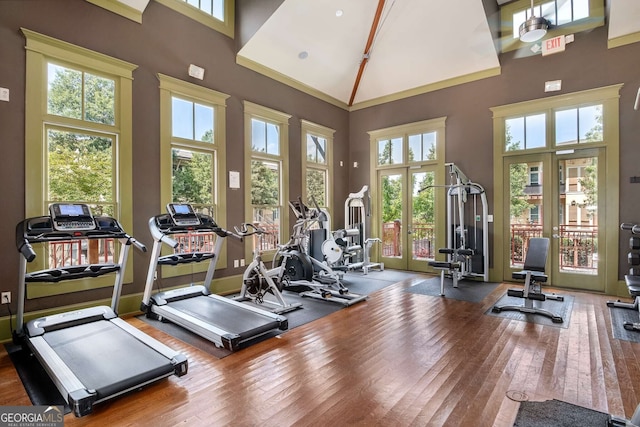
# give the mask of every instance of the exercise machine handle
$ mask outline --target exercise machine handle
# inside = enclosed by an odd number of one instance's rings
[[[240,238],[257,234],[261,235],[263,234],[267,234],[265,230],[257,227],[251,223],[242,223],[240,227],[234,226],[235,231],[240,237]]]
[[[129,238],[129,242],[133,245],[139,250],[143,252],[147,252],[147,249],[145,245],[134,238],[130,236]]]
[[[216,229],[216,234],[221,237],[225,238],[230,236],[238,239],[242,242],[243,238],[241,235],[237,234],[225,229],[218,227],[217,231]]]
[[[170,247],[174,249],[179,248],[177,247],[181,244],[178,241],[172,238],[167,235],[164,234],[160,236],[159,241],[160,241],[166,244]]]
[[[21,246],[20,245],[19,250],[28,262],[32,262],[36,257],[36,254],[29,242],[25,240]]]

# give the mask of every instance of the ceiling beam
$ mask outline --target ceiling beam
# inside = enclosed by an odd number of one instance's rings
[[[352,107],[355,97],[356,93],[358,89],[363,72],[370,55],[371,48],[377,31],[380,19],[385,4],[385,0],[379,0],[377,8],[370,30],[369,36],[364,51],[363,57],[361,62],[348,105]]]

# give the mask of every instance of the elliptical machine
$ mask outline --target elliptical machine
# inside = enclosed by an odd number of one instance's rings
[[[348,306],[366,300],[367,296],[349,292],[342,282],[343,272],[333,270],[328,264],[322,252],[322,245],[327,239],[328,218],[312,198],[316,206],[313,210],[307,207],[299,197],[297,201],[290,201],[289,205],[297,219],[293,227],[293,232],[289,242],[279,248],[274,256],[273,266],[282,266],[281,277],[288,288],[303,288],[301,296],[325,300]]]

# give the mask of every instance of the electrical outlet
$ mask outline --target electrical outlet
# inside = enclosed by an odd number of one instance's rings
[[[234,260],[234,268],[238,268],[239,266],[239,260],[235,259],[237,260]]]
[[[0,87],[0,101],[4,101],[9,102],[10,96],[10,91],[8,88],[4,88]]]
[[[245,266],[245,259],[241,259],[240,262],[240,266],[243,267]]]
[[[0,296],[0,299],[3,304],[7,303],[11,303],[11,292],[2,292]]]

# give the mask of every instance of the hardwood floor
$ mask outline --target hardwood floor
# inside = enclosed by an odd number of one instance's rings
[[[480,304],[404,292],[405,288],[425,278],[417,276],[397,283],[372,295],[368,300],[244,349],[222,359],[217,359],[134,318],[127,319],[131,324],[186,355],[189,360],[189,374],[179,378],[173,376],[132,394],[94,406],[94,413],[82,418],[65,416],[65,426],[176,426],[287,426],[291,425],[320,426],[368,425],[383,426],[512,426],[520,404],[506,395],[525,396],[530,400],[556,399],[629,418],[640,400],[640,344],[613,339],[606,296],[571,292],[575,297],[569,328],[544,326],[482,314],[512,285],[502,284]],[[30,401],[5,351],[0,350],[0,405],[29,405]]]

